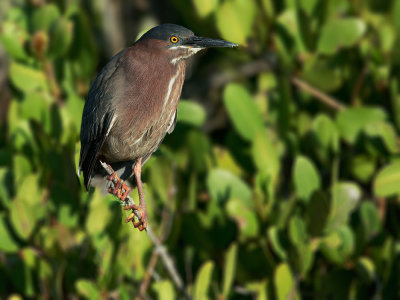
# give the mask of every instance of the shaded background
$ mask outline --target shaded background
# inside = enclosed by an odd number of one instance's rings
[[[400,168],[399,145],[400,113],[399,81],[400,51],[400,1],[290,0],[183,0],[155,1],[1,0],[0,8],[0,297],[55,299],[131,299],[135,297],[171,299],[183,297],[167,270],[166,260],[161,258],[147,235],[124,223],[126,215],[116,198],[95,192],[86,193],[76,173],[80,147],[79,138],[81,114],[90,83],[104,64],[118,51],[134,42],[141,33],[155,25],[168,22],[186,26],[199,35],[225,39],[242,45],[237,49],[211,49],[190,61],[174,133],[166,138],[160,149],[143,168],[150,226],[160,239],[183,282],[186,298],[201,299],[390,299],[400,298]]]

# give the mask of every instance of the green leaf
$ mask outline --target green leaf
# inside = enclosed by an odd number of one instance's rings
[[[320,248],[325,256],[331,261],[339,264],[343,264],[353,252],[354,250],[355,241],[353,232],[347,225],[343,225],[332,232],[327,236],[323,239],[320,245]]]
[[[340,73],[340,69],[329,65],[327,61],[323,60],[317,60],[307,65],[304,73],[302,77],[305,81],[316,87],[325,91],[330,92],[334,91],[340,87],[342,83],[341,75]]]
[[[19,248],[15,241],[13,239],[8,231],[6,226],[5,225],[5,221],[3,216],[0,216],[0,251],[7,253],[16,252]]]
[[[371,202],[363,202],[361,205],[360,210],[361,222],[362,222],[365,239],[368,241],[374,237],[380,231],[381,227],[381,222],[379,216],[378,210],[375,204]]]
[[[26,94],[21,104],[20,105],[20,109],[21,117],[28,120],[30,119],[35,120],[42,123],[46,123],[46,118],[49,118],[48,114],[50,109],[48,103],[42,94],[38,93],[30,93]]]
[[[226,86],[223,97],[224,97],[224,103],[226,108],[235,128],[242,137],[247,140],[251,141],[255,136],[257,132],[264,127],[262,116],[249,92],[241,85],[233,83]]]
[[[101,299],[100,291],[98,289],[96,285],[92,281],[84,279],[80,279],[76,281],[75,285],[78,292],[81,296],[83,296],[88,299]]]
[[[257,282],[250,282],[246,283],[246,289],[254,293],[253,299],[260,300],[269,300],[267,292],[268,288],[267,280],[265,278],[265,280]]]
[[[53,22],[49,32],[49,42],[48,55],[53,58],[56,57],[61,56],[67,52],[72,41],[73,26],[72,22],[64,18],[58,18]]]
[[[24,45],[28,38],[28,34],[24,28],[14,22],[6,21],[2,23],[2,27],[0,33],[0,40],[4,48],[11,57],[15,59],[19,59],[23,60],[29,58],[25,50]]]
[[[327,195],[322,191],[316,191],[312,196],[310,200],[307,205],[306,214],[306,219],[308,232],[313,236],[319,236],[323,233],[328,220],[328,218],[330,211],[330,202]]]
[[[32,23],[35,31],[43,30],[47,30],[53,22],[60,18],[60,12],[58,8],[55,4],[51,3],[50,4],[46,4],[41,6],[37,9],[34,10],[33,14]]]
[[[47,90],[46,79],[44,73],[40,71],[18,63],[12,62],[10,66],[9,76],[11,81],[15,87],[26,93],[41,90]]]
[[[178,112],[177,121],[198,127],[202,126],[204,123],[206,119],[206,113],[204,107],[199,104],[195,102],[191,101],[182,101],[182,99],[179,103],[178,108]]]
[[[290,219],[289,224],[289,237],[292,243],[296,245],[300,245],[305,243],[308,241],[308,237],[305,224],[303,220],[299,217],[298,216],[294,216]]]
[[[334,19],[330,20],[323,26],[320,37],[318,41],[317,49],[319,53],[329,55],[333,54],[341,48],[351,47],[357,43],[364,34],[366,30],[366,25],[363,20],[356,18],[352,18],[348,17],[350,18]]]
[[[95,236],[99,234],[103,233],[106,226],[111,215],[110,209],[108,205],[108,202],[105,197],[102,196],[100,190],[96,189],[89,205],[89,211],[88,216],[86,220],[86,229],[91,236]]]
[[[298,197],[299,197],[304,201],[308,202],[311,196],[314,191],[320,189],[320,178],[317,170],[311,160],[304,156],[297,156],[294,167],[294,181]]]
[[[385,112],[381,108],[363,107],[357,108],[350,108],[343,110],[338,113],[336,121],[341,135],[346,141],[352,144],[355,142],[357,137],[360,133],[367,125],[381,121],[385,120],[386,116]]]
[[[198,15],[202,18],[206,17],[216,9],[219,3],[219,0],[193,0],[194,5]]]
[[[243,201],[236,198],[231,198],[227,203],[225,208],[228,216],[235,220],[240,231],[240,235],[241,239],[245,239],[251,237],[255,238],[257,236],[259,229],[259,225],[257,217],[255,212],[253,208],[249,207],[249,204],[245,204]]]
[[[252,147],[252,156],[255,164],[258,170],[261,174],[266,175],[271,179],[274,184],[276,183],[279,174],[280,168],[280,162],[278,154],[276,149],[268,135],[265,129],[261,129],[254,137]]]
[[[256,14],[256,7],[254,1],[242,0],[232,0],[230,1],[224,1],[222,5],[218,8],[216,16],[217,20],[216,21],[218,30],[219,30],[223,38],[229,41],[238,43],[239,44],[245,45],[247,39],[251,34],[253,22]]]
[[[279,256],[281,260],[285,260],[287,259],[287,255],[286,250],[282,245],[280,239],[278,228],[276,226],[272,226],[267,230],[268,239],[271,244],[273,251]]]
[[[368,257],[363,256],[359,258],[356,265],[356,269],[360,274],[363,279],[368,282],[370,282],[375,281],[376,277],[376,269],[373,261]]]
[[[224,291],[222,293],[225,299],[227,299],[231,290],[233,281],[235,277],[236,270],[236,266],[237,254],[238,247],[236,243],[233,243],[229,248],[227,252],[225,257],[224,278],[224,283],[222,291]]]
[[[375,159],[366,155],[357,155],[352,158],[351,163],[351,169],[350,169],[353,175],[354,176],[360,181],[364,183],[370,182],[369,181],[375,172],[375,168],[376,164]]]
[[[244,182],[238,177],[230,172],[226,170],[220,169],[212,169],[209,173],[207,177],[207,186],[212,198],[220,202],[226,200],[230,198],[237,198],[247,204],[251,205],[251,198],[252,192],[248,185]]]
[[[235,277],[236,269],[237,257],[238,247],[236,243],[232,243],[232,244],[228,250],[225,257],[224,273],[223,282],[223,295],[225,299],[228,299],[228,297],[230,293],[233,281]]]
[[[350,215],[357,206],[361,198],[361,190],[357,184],[349,182],[340,182],[333,187],[332,195],[332,199],[328,223],[326,227],[326,231],[329,232],[338,228],[347,223],[348,219]]]
[[[374,181],[374,192],[376,196],[381,197],[387,197],[400,194],[400,163],[396,162],[388,165],[381,169],[378,173]]]
[[[381,138],[383,143],[388,151],[391,153],[399,153],[399,149],[396,132],[394,126],[386,122],[382,121],[378,121],[378,122],[371,123],[366,125],[364,131],[367,135],[373,138],[376,137]]]
[[[287,263],[281,263],[275,270],[274,278],[274,282],[276,294],[276,298],[279,300],[298,299],[298,293],[295,287],[295,282],[289,266]]]
[[[45,216],[46,208],[42,202],[42,191],[39,186],[39,174],[30,174],[23,177],[22,181],[18,184],[19,188],[15,199],[10,204],[10,219],[14,229],[22,239],[28,239],[30,236],[37,222]]]
[[[324,114],[318,114],[316,118],[312,121],[312,128],[313,132],[319,143],[319,146],[322,146],[323,149],[331,149],[337,153],[339,145],[339,136],[338,131],[336,125],[331,118]]]
[[[16,154],[15,154],[13,158],[13,169],[14,179],[15,185],[19,186],[24,179],[26,175],[27,175],[32,171],[32,167],[30,162],[29,161],[24,155]]]
[[[152,285],[158,296],[157,299],[173,300],[177,298],[176,297],[173,284],[168,280],[161,280],[153,283]]]
[[[198,272],[196,278],[194,286],[194,299],[208,299],[208,292],[210,285],[211,281],[212,273],[214,266],[213,262],[209,261],[205,263],[204,263]]]

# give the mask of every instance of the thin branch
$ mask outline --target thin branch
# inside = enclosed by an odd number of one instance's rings
[[[155,247],[154,251],[159,255],[163,263],[173,282],[178,289],[187,300],[192,298],[187,294],[182,280],[174,264],[173,259],[169,255],[164,245],[160,241],[151,228],[147,225],[146,231],[148,236],[152,242]],[[113,173],[112,167],[104,162],[100,161],[101,165],[106,171],[109,176]],[[124,206],[130,205],[134,205],[135,204],[132,198],[128,195],[125,200]],[[133,211],[138,219],[141,220],[141,215],[139,211],[135,210]],[[116,184],[116,180],[112,182],[112,186]]]
[[[336,99],[328,95],[323,92],[312,86],[308,83],[296,77],[292,77],[291,80],[293,84],[302,90],[312,95],[313,96],[322,103],[334,109],[339,111],[344,109],[347,107],[346,106]]]

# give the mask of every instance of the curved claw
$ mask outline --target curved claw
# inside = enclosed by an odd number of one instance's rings
[[[140,206],[134,205],[131,205],[124,207],[124,210],[128,210],[130,209],[139,211],[141,218],[140,220],[136,222],[134,221],[136,216],[134,212],[133,212],[127,217],[126,222],[131,222],[131,220],[134,227],[134,228],[138,228],[141,231],[145,230],[147,227],[147,214],[145,210]]]
[[[114,187],[112,188],[110,187],[108,191],[114,195],[116,195],[121,201],[125,201],[126,198],[131,190],[132,189],[122,182],[122,181],[115,172],[106,178],[114,184]]]

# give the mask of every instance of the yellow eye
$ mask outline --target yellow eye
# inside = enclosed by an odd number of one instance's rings
[[[175,44],[176,43],[177,43],[179,39],[175,36],[172,36],[170,39],[171,42]]]

